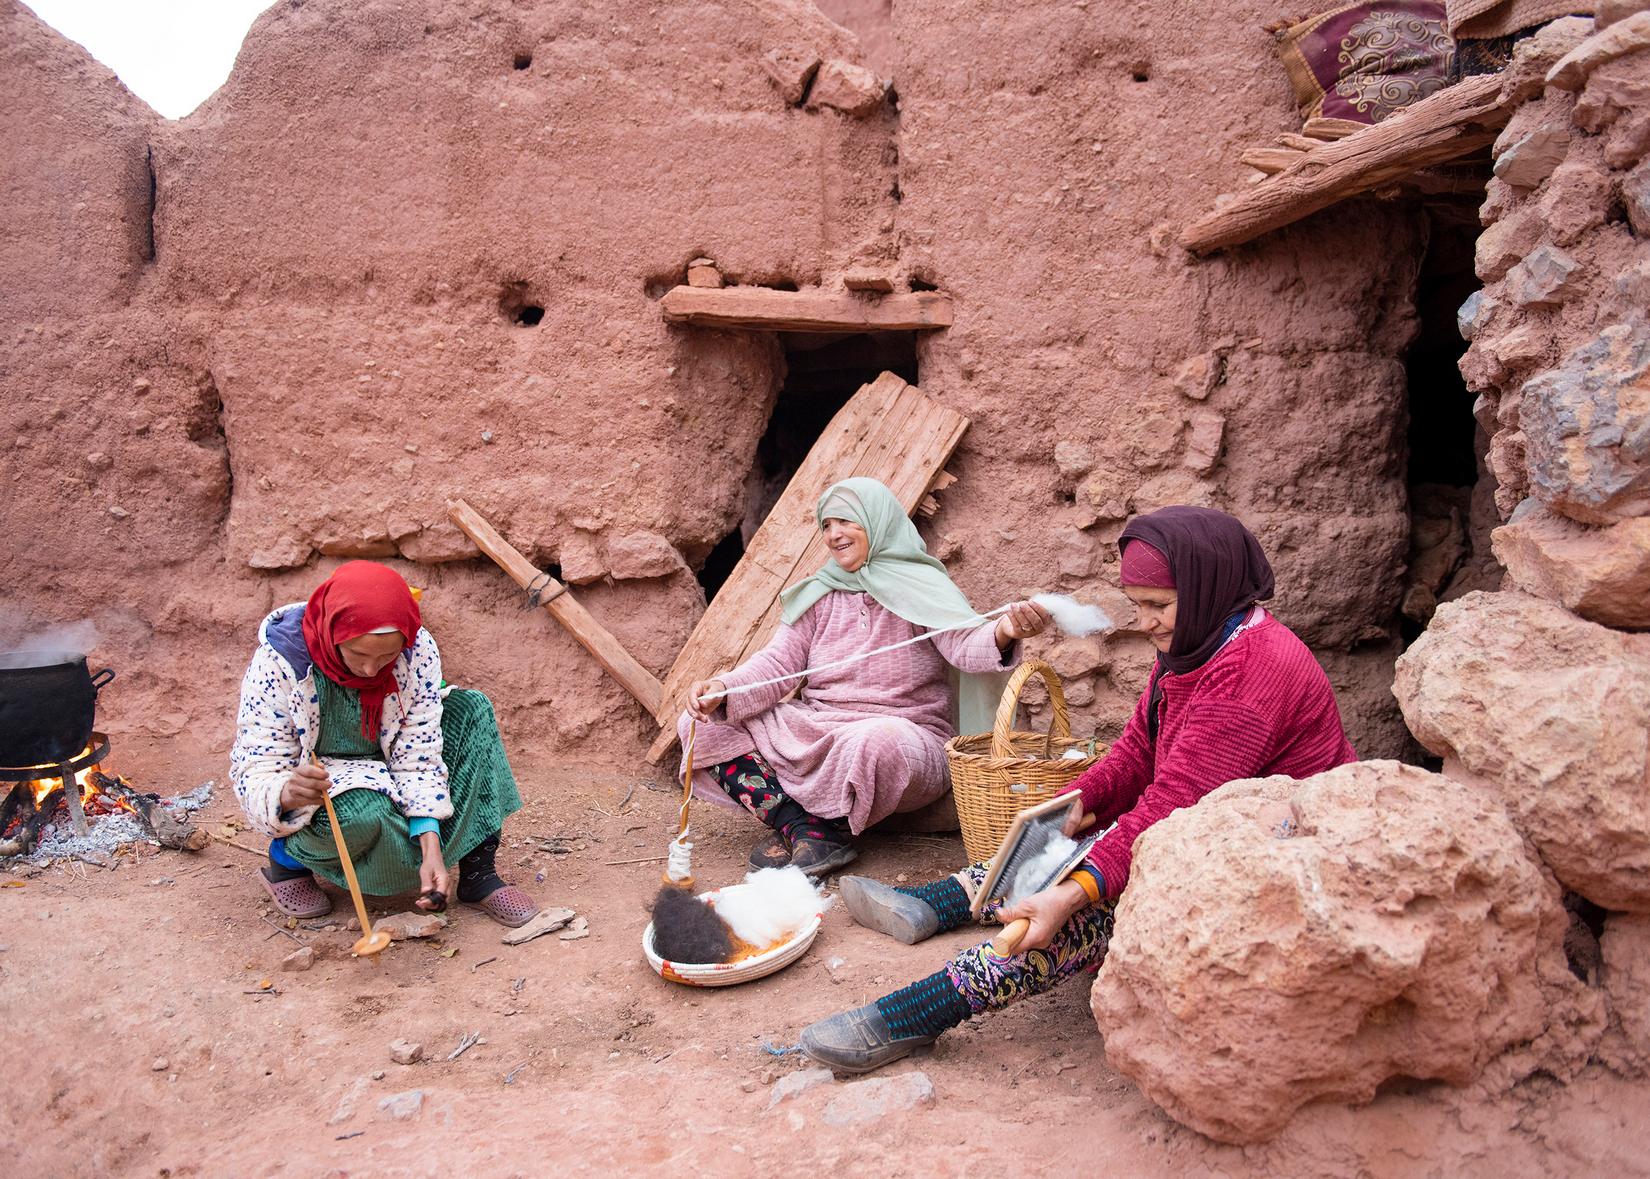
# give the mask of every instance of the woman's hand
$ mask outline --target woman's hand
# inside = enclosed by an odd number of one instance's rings
[[[1052,620],[1052,616],[1042,607],[1031,601],[1021,601],[1010,604],[1007,612],[998,619],[994,635],[999,650],[1006,651],[1013,642],[1040,634]]]
[[[421,894],[437,891],[450,898],[452,875],[442,857],[438,832],[425,832],[418,837],[422,855],[419,890]],[[421,896],[416,903],[417,907],[429,911],[436,908]]]
[[[280,803],[282,811],[292,811],[303,808],[320,805],[331,786],[330,778],[324,768],[312,763],[302,763],[295,767],[281,788]]]
[[[1074,915],[1089,904],[1088,897],[1082,886],[1067,879],[1050,888],[1034,894],[999,912],[998,919],[1005,924],[1024,917],[1030,921],[1030,928],[1015,950],[1015,954],[1035,949],[1046,949],[1059,929]]]
[[[713,678],[694,682],[690,687],[688,694],[687,710],[694,719],[701,722],[709,722],[714,712],[721,707],[727,689],[722,680]]]

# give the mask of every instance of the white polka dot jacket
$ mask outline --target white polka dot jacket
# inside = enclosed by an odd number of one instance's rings
[[[231,753],[230,778],[243,809],[253,826],[271,837],[292,834],[309,824],[316,806],[285,812],[280,808],[281,787],[296,766],[311,759],[319,731],[319,704],[314,679],[316,674],[301,636],[302,601],[278,608],[262,621],[259,644],[242,682],[235,743]],[[438,646],[428,631],[420,628],[415,643],[398,657],[393,669],[400,690],[386,697],[379,736],[384,761],[322,757],[335,796],[348,789],[371,788],[389,797],[407,817],[445,819],[453,813],[443,756],[441,666]]]

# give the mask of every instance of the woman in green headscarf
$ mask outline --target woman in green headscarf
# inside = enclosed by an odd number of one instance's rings
[[[679,728],[685,739],[690,720],[696,720],[696,784],[707,797],[733,799],[770,828],[750,854],[753,867],[794,865],[815,876],[843,867],[857,856],[852,837],[895,812],[918,810],[939,798],[947,787],[943,743],[954,735],[949,668],[972,674],[1003,672],[1018,663],[1017,641],[1041,632],[1051,619],[1031,602],[1016,602],[998,619],[982,620],[925,545],[897,498],[878,480],[854,477],[831,486],[821,498],[815,514],[832,557],[818,572],[782,592],[782,624],[769,644],[736,669],[693,684]],[[953,627],[925,642],[747,691],[739,689],[889,646],[927,631]]]

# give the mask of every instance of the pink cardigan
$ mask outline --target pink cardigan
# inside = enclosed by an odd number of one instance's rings
[[[1279,774],[1302,778],[1358,759],[1346,737],[1329,680],[1305,644],[1261,608],[1206,664],[1190,672],[1163,677],[1156,748],[1148,738],[1147,711],[1151,691],[1144,692],[1121,736],[1106,757],[1073,783],[1101,825],[1117,824],[1092,850],[1087,860],[1103,874],[1106,897],[1118,897],[1128,880],[1134,842],[1142,831],[1178,808],[1189,806],[1228,781]]]

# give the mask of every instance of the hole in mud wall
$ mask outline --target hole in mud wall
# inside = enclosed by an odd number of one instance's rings
[[[721,588],[764,519],[782,494],[809,451],[834,416],[860,387],[889,370],[912,384],[919,383],[915,332],[889,332],[842,335],[782,334],[778,337],[786,357],[786,375],[747,479],[742,520],[712,550],[697,573],[709,601]],[[825,488],[808,489],[811,497]]]
[[[505,284],[501,291],[499,302],[500,314],[512,323],[526,327],[537,327],[544,317],[545,309],[532,293],[529,284],[522,282],[511,282]]]
[[[516,53],[513,57],[513,68],[518,71],[525,71],[531,67],[533,60],[533,54],[529,51],[522,51]]]
[[[1411,546],[1400,628],[1405,647],[1422,633],[1438,602],[1461,594],[1487,554],[1474,552],[1473,503],[1486,441],[1471,412],[1474,397],[1460,375],[1458,363],[1467,346],[1459,334],[1455,312],[1479,284],[1473,270],[1474,249],[1479,227],[1475,214],[1452,204],[1429,210],[1430,235],[1417,286],[1418,335],[1405,361],[1408,390],[1407,477],[1411,517]]]

